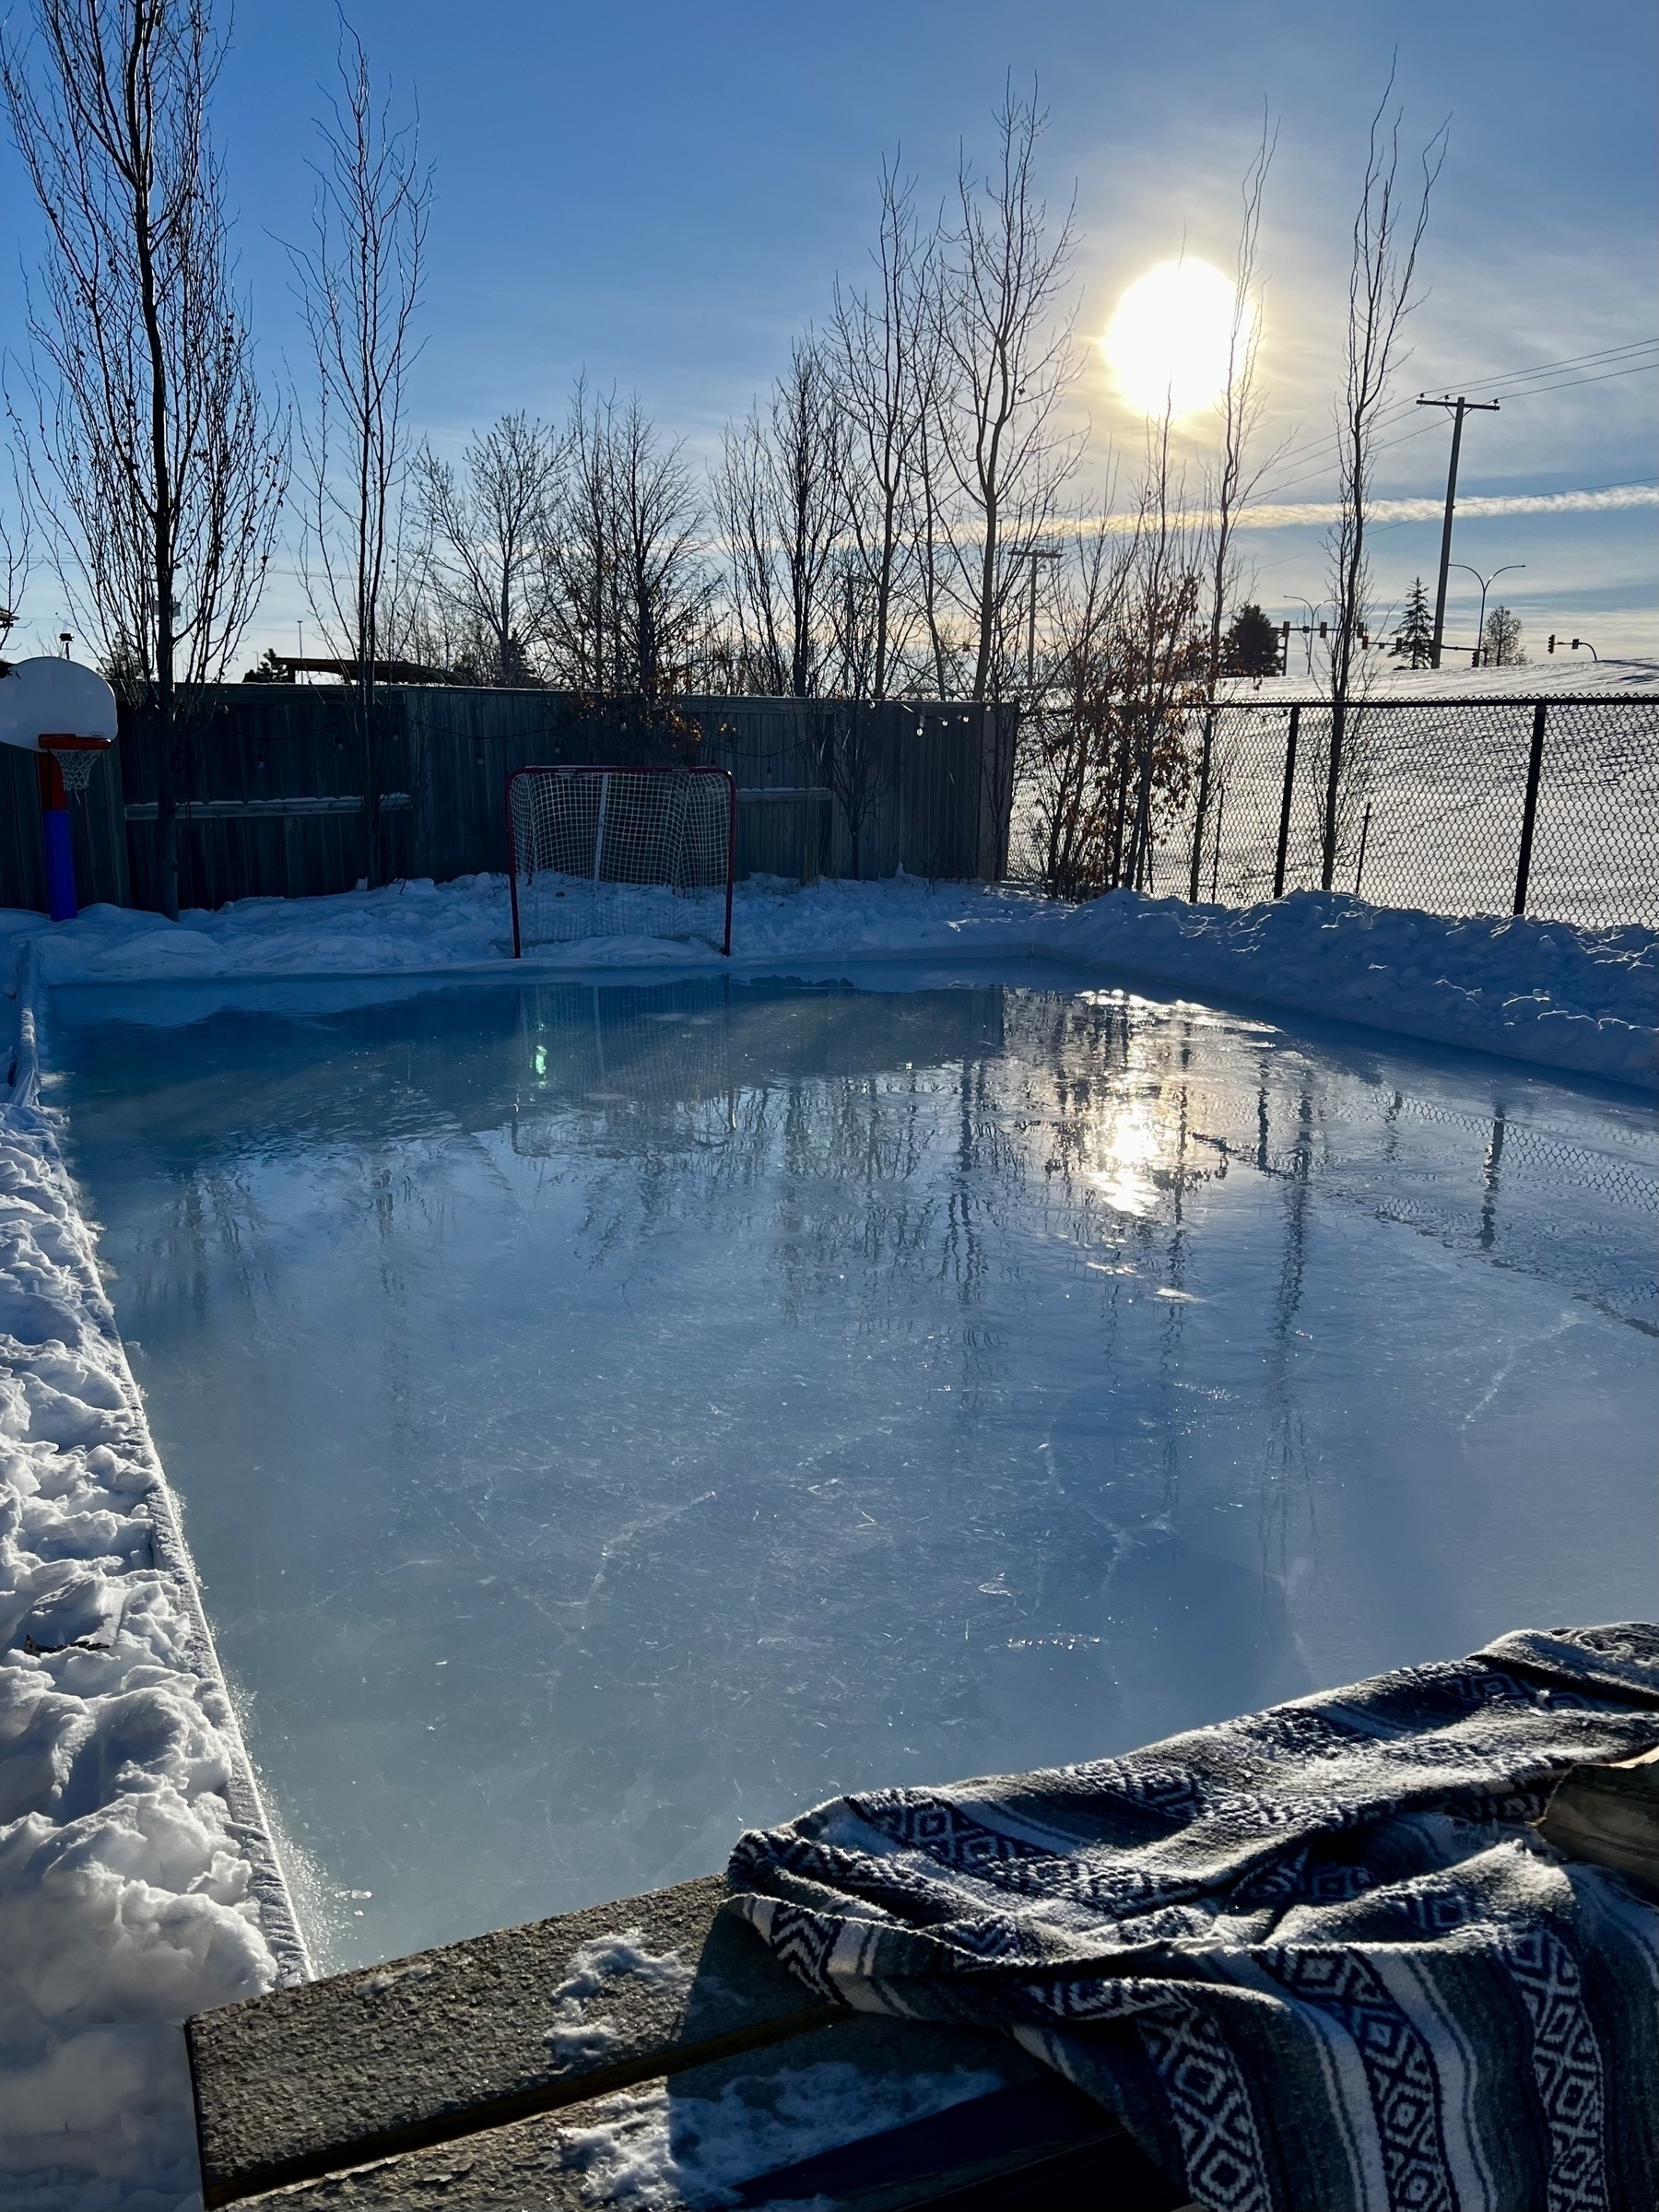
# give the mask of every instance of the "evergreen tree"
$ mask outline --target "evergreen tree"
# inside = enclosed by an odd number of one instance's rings
[[[242,682],[262,683],[292,683],[296,680],[293,671],[278,659],[273,649],[267,649],[260,662],[244,672]]]
[[[1499,604],[1488,615],[1482,640],[1482,665],[1503,666],[1524,664],[1526,656],[1521,646],[1522,625],[1518,617],[1504,605]]]
[[[1394,649],[1396,655],[1407,660],[1413,669],[1430,665],[1432,657],[1433,628],[1422,579],[1418,577],[1414,582],[1406,600],[1401,626],[1394,639]]]
[[[1278,674],[1280,667],[1280,642],[1278,633],[1260,606],[1253,603],[1241,607],[1235,616],[1224,641],[1223,667],[1228,675],[1259,677]]]

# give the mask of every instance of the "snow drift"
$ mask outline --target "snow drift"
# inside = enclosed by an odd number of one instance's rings
[[[804,890],[766,878],[738,886],[733,935],[735,961],[748,969],[823,958],[1036,952],[1174,986],[1184,994],[1216,994],[1643,1086],[1654,1084],[1659,1037],[1659,933],[1637,926],[1603,929],[1524,918],[1454,918],[1375,906],[1346,894],[1305,892],[1242,910],[1119,892],[1076,909],[1009,888],[900,879],[877,883],[824,882]],[[281,976],[509,970],[511,923],[504,878],[480,876],[440,887],[425,881],[311,900],[253,900],[169,923],[155,915],[97,906],[70,924],[46,925],[37,914],[0,916],[0,927],[35,943],[42,981],[117,983]],[[580,942],[537,957],[536,966],[611,968],[718,961],[708,949],[653,938]]]

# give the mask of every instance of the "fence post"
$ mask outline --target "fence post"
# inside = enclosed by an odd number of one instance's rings
[[[1275,900],[1283,896],[1290,827],[1300,719],[1300,703],[1290,706],[1286,751],[1283,786],[1273,894]]]
[[[1189,900],[1195,903],[1200,898],[1204,837],[1208,806],[1212,765],[1214,726],[1216,711],[1213,704],[1206,710],[1203,728],[1200,770],[1191,861]]]
[[[1541,700],[1535,703],[1530,753],[1519,848],[1512,913],[1518,916],[1524,914],[1534,840],[1544,748],[1547,712],[1546,702]]]
[[[1337,846],[1339,786],[1346,727],[1347,700],[1333,700],[1331,715],[1329,770],[1324,824],[1322,889],[1330,890],[1334,886]]]

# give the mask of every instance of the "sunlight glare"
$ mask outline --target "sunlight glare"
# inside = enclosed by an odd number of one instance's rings
[[[1181,418],[1217,405],[1226,391],[1233,334],[1235,287],[1220,271],[1206,262],[1189,259],[1156,265],[1124,293],[1101,342],[1107,363],[1124,398],[1141,414]]]

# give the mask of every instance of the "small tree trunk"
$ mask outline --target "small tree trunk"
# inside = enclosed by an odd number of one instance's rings
[[[173,730],[171,712],[163,721],[159,709],[156,731],[157,803],[155,895],[159,911],[171,920],[177,920],[179,912],[178,794],[173,755]]]

